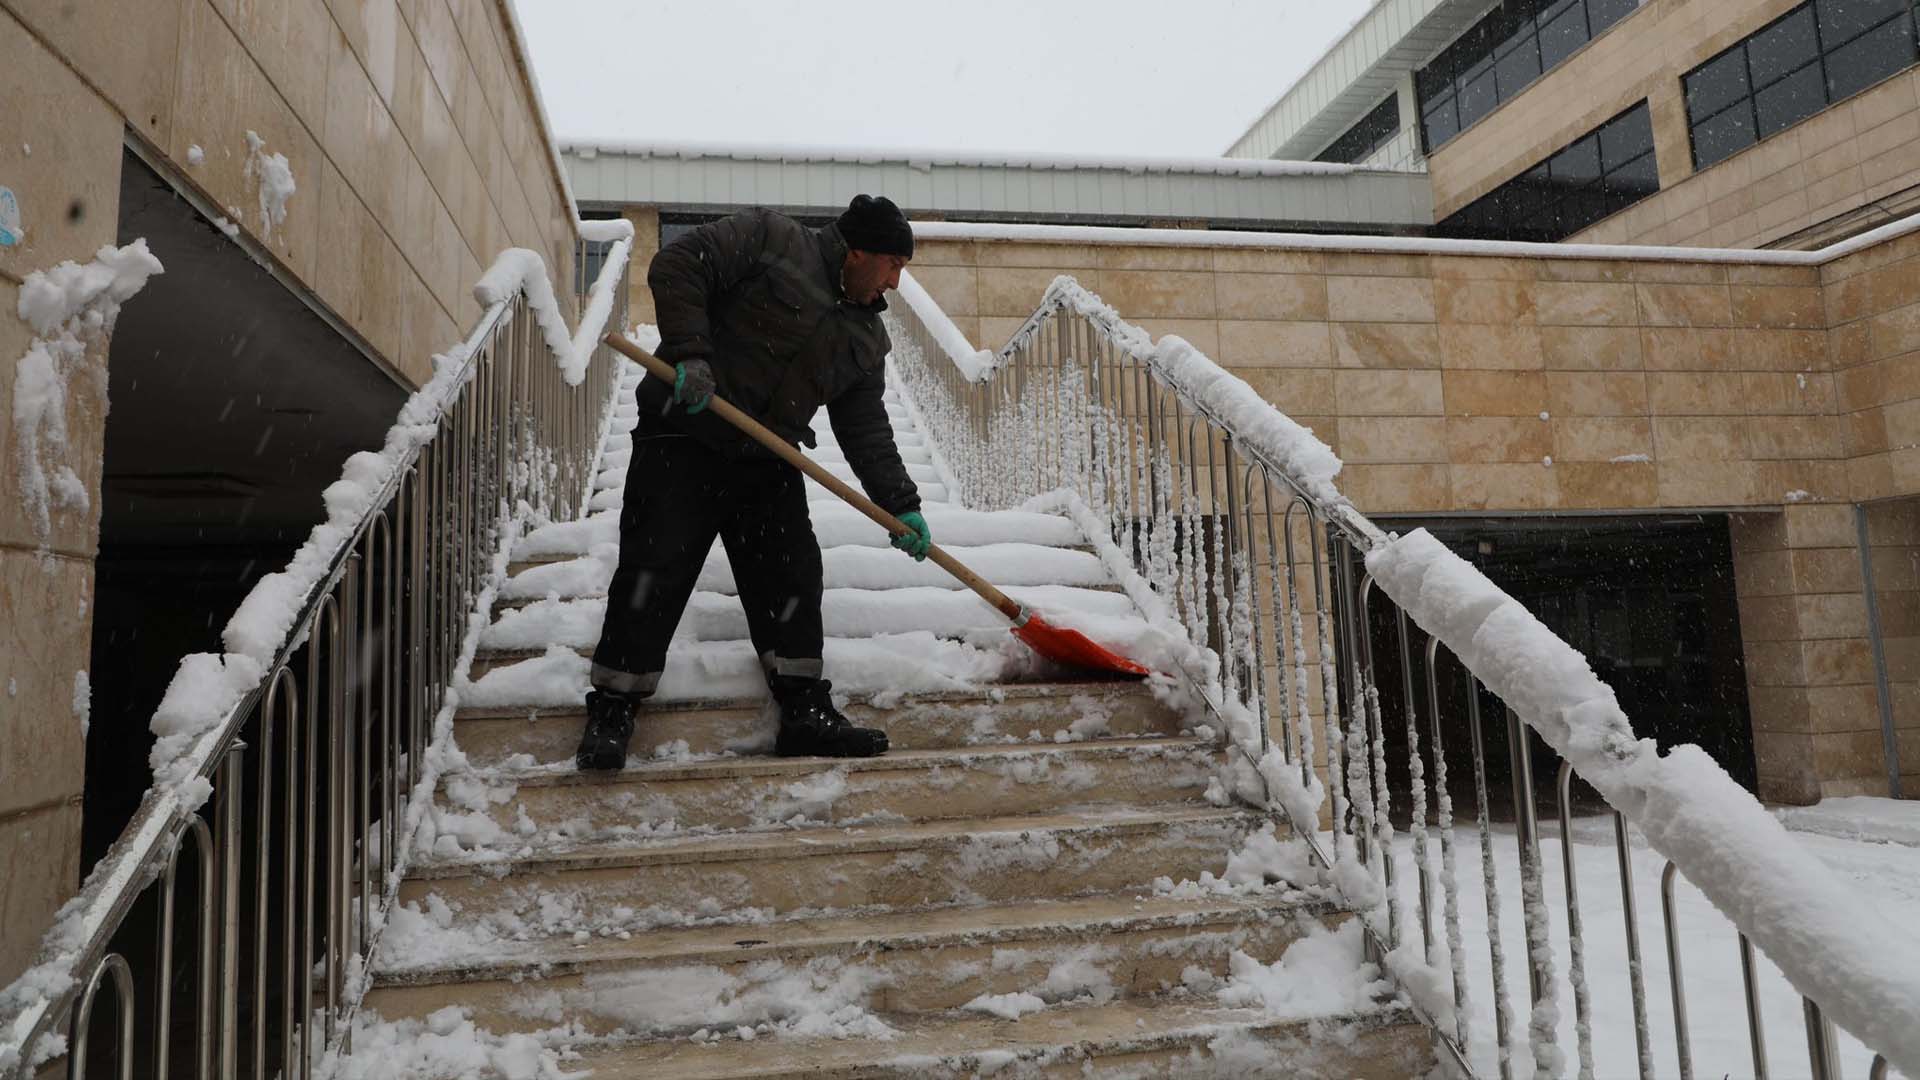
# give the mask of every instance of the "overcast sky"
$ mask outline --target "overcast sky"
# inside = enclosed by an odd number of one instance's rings
[[[561,140],[584,137],[646,142],[701,141],[1123,155],[1215,156],[1221,153],[1370,5],[1368,0],[894,0],[861,5],[838,0],[516,0],[551,120]]]

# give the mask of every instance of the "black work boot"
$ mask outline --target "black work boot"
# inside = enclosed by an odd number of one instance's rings
[[[816,679],[796,680],[776,679],[773,693],[780,710],[780,725],[775,750],[778,756],[872,757],[885,753],[889,745],[887,735],[880,730],[853,726],[832,704],[830,682]]]
[[[579,770],[618,771],[625,766],[629,742],[634,730],[635,700],[621,695],[595,689],[586,696],[587,718],[575,760]]]

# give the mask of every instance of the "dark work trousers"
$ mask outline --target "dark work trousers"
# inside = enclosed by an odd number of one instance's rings
[[[751,641],[769,677],[818,679],[822,670],[822,558],[809,516],[803,476],[795,467],[777,459],[726,459],[686,435],[647,433],[644,418],[634,436],[621,513],[619,563],[609,587],[607,613],[593,659],[591,681],[595,688],[641,698],[654,693],[664,668],[667,649],[716,535],[722,540],[747,618]]]

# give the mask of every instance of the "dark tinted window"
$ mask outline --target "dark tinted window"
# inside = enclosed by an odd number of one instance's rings
[[[1658,190],[1658,177],[1649,109],[1644,101],[1562,148],[1547,159],[1446,219],[1439,227],[1444,234],[1486,238],[1545,241],[1559,241]]]
[[[1423,122],[1423,141],[1428,150],[1435,149],[1554,68],[1590,40],[1641,6],[1638,0],[1505,0],[1438,55],[1429,65],[1415,73],[1415,86]]]
[[[1830,52],[1826,62],[1827,90],[1830,98],[1837,101],[1852,95],[1913,64],[1917,58],[1911,15],[1903,13]]]
[[[1909,67],[1920,59],[1911,0],[1809,0],[1683,76],[1695,167],[1703,169]]]
[[[1317,156],[1316,160],[1327,162],[1352,163],[1362,161],[1393,138],[1400,130],[1398,96],[1389,96],[1371,110]]]
[[[1684,79],[1685,97],[1690,114],[1703,117],[1716,113],[1730,104],[1748,97],[1751,93],[1744,52],[1736,50],[1702,66]]]
[[[1764,86],[1817,60],[1820,52],[1811,5],[1796,10],[1748,39],[1747,54],[1752,80],[1755,86]]]

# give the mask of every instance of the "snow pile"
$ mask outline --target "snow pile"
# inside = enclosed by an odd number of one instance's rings
[[[1819,1002],[1832,1018],[1910,1075],[1920,1075],[1920,1029],[1904,1020],[1920,1013],[1920,942],[1834,878],[1761,805],[1697,746],[1680,746],[1662,758],[1652,740],[1637,740],[1611,689],[1596,677],[1581,654],[1560,640],[1519,603],[1421,529],[1368,552],[1367,567],[1384,591],[1425,630],[1432,632],[1574,767],[1578,774],[1644,832],[1651,847],[1669,859],[1782,970],[1800,993]]]
[[[902,270],[897,291],[936,342],[969,382],[978,382],[990,374],[997,360],[993,351],[974,348],[959,329],[910,273]]]
[[[287,157],[282,153],[266,153],[264,139],[252,130],[246,132],[248,153],[242,174],[248,185],[257,186],[263,236],[271,236],[272,229],[284,223],[287,213],[287,203],[296,191],[296,185]]]
[[[1047,1003],[1035,994],[1023,991],[1003,994],[982,994],[969,1001],[961,1007],[965,1010],[984,1013],[1008,1020],[1016,1020],[1029,1013],[1041,1011],[1047,1007]]]
[[[467,1080],[481,1076],[510,1080],[567,1080],[572,1075],[560,1067],[560,1055],[535,1036],[522,1033],[500,1036],[475,1027],[469,1007],[450,1005],[428,1015],[424,1020],[384,1021],[374,1014],[356,1014],[351,1034],[352,1053],[317,1059],[314,1074],[319,1080]],[[321,1058],[320,1047],[315,1047],[315,1058]]]
[[[531,1018],[557,1021],[563,1013],[588,1014],[616,1020],[632,1035],[689,1033],[702,1042],[711,1036],[751,1039],[762,1036],[890,1039],[898,1033],[865,1006],[873,992],[891,982],[889,975],[834,957],[817,957],[792,966],[772,958],[730,968],[700,965],[587,974],[580,989],[529,991],[518,1004],[519,1010]]]
[[[90,730],[91,693],[89,673],[85,669],[76,671],[73,683],[72,709],[79,722],[82,738],[85,739]]]
[[[1279,960],[1267,965],[1237,949],[1230,957],[1230,975],[1216,995],[1223,1005],[1261,1009],[1269,1020],[1346,1016],[1369,1010],[1378,998],[1392,994],[1392,986],[1381,979],[1377,966],[1365,962],[1360,921],[1349,919],[1336,930],[1329,930],[1316,920],[1304,919],[1299,924],[1305,935],[1291,943]]]
[[[15,365],[12,420],[16,435],[21,495],[43,551],[50,542],[53,512],[57,509],[85,510],[91,505],[87,486],[71,466],[67,421],[69,380],[84,368],[96,380],[102,400],[106,389],[105,356],[96,364],[87,364],[89,349],[103,350],[122,305],[164,269],[141,238],[123,247],[103,246],[87,265],[66,260],[54,268],[29,274],[20,287],[17,310],[36,335]]]

